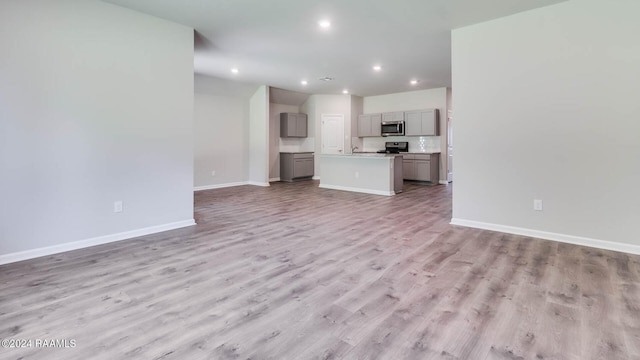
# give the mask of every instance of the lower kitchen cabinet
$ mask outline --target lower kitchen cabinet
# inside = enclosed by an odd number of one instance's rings
[[[415,161],[412,159],[408,159],[406,158],[410,155],[403,155],[403,178],[407,180],[416,178],[415,177]]]
[[[428,181],[432,183],[439,183],[439,154],[403,154],[403,176],[405,180]]]
[[[280,181],[291,181],[299,179],[310,178],[314,175],[314,152],[287,153],[281,152],[280,155]]]

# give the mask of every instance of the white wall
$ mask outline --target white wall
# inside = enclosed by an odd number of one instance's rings
[[[309,137],[312,137],[315,145],[315,164],[314,177],[320,177],[319,154],[320,156],[322,148],[321,133],[321,122],[322,114],[340,114],[344,115],[345,128],[344,137],[344,149],[349,149],[351,143],[350,139],[351,135],[351,97],[348,95],[313,95],[300,107],[307,112],[309,121]]]
[[[307,114],[308,122],[308,139],[313,145],[312,151],[314,151],[314,163],[315,167],[314,172],[314,178],[317,179],[319,178],[318,167],[319,169],[319,164],[317,164],[319,160],[318,155],[319,154],[316,150],[316,146],[321,140],[319,136],[316,140],[316,127],[315,123],[316,101],[314,97],[310,96],[300,107],[300,112]]]
[[[13,261],[186,225],[193,224],[193,29],[98,1],[84,0],[50,1],[46,0],[0,1],[0,167],[2,171],[0,187],[1,208],[0,221],[0,263]],[[113,213],[115,200],[123,200],[123,213]]]
[[[453,129],[454,125],[453,118],[453,93],[451,88],[447,88],[447,111],[445,115],[446,132],[447,133],[441,136],[446,136],[446,148],[445,148],[447,156],[446,167],[446,179],[448,182],[452,182],[453,174],[453,160],[455,149],[454,151],[453,138],[454,133]]]
[[[357,137],[358,125],[357,121],[359,116],[364,113],[364,98],[359,96],[354,96],[352,95],[350,99],[351,101],[351,110],[349,122],[350,122],[351,143],[349,148],[346,149],[348,154],[351,152],[353,147],[357,147],[356,151],[364,151],[363,149],[364,147],[363,138]]]
[[[446,181],[447,157],[446,117],[447,109],[447,88],[432,89],[420,90],[382,95],[365,97],[363,105],[364,113],[382,113],[386,112],[416,110],[438,108],[440,113],[440,132],[442,136],[433,136],[413,137],[363,138],[363,147],[364,151],[374,151],[384,149],[384,141],[409,141],[409,152],[441,152],[440,161],[440,181]]]
[[[194,185],[196,189],[205,189],[244,183],[248,180],[249,136],[249,97],[237,92],[229,91],[227,85],[224,92],[217,91],[218,85],[223,84],[223,80],[201,75],[195,75],[194,123],[195,144],[194,171]],[[250,86],[254,92],[258,86]]]
[[[250,99],[249,134],[249,183],[261,186],[269,186],[269,163],[269,88],[262,84]]]
[[[456,150],[455,187],[453,198],[453,222],[591,245],[640,253],[640,229],[637,224],[640,207],[640,145],[638,141],[640,110],[640,43],[637,38],[640,33],[640,2],[633,0],[606,1],[602,0],[575,0],[456,30],[452,36]],[[544,200],[544,212],[533,211],[532,202],[535,198]]]
[[[379,113],[395,111],[417,110],[429,108],[438,108],[442,112],[446,111],[446,88],[438,88],[434,89],[419,90],[381,95],[364,97],[363,109],[365,113]]]

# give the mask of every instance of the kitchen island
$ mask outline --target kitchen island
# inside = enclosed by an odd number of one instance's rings
[[[391,196],[402,191],[403,185],[402,156],[395,154],[356,153],[344,155],[320,155],[320,188],[324,188],[381,195]]]

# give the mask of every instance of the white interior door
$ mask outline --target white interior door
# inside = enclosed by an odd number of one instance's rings
[[[321,133],[322,137],[322,154],[344,154],[344,115],[340,114],[322,114],[321,117],[322,125],[322,129]]]

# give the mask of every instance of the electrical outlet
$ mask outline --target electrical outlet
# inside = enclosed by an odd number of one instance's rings
[[[359,178],[359,172],[355,172],[355,178]]]
[[[211,175],[215,177],[216,176],[216,172],[214,169],[212,172],[211,170]]]
[[[119,213],[123,211],[123,202],[121,201],[115,201],[113,205],[113,209],[114,213]]]
[[[534,199],[533,204],[533,206],[534,210],[538,211],[542,211],[543,209],[543,201],[540,199]]]

